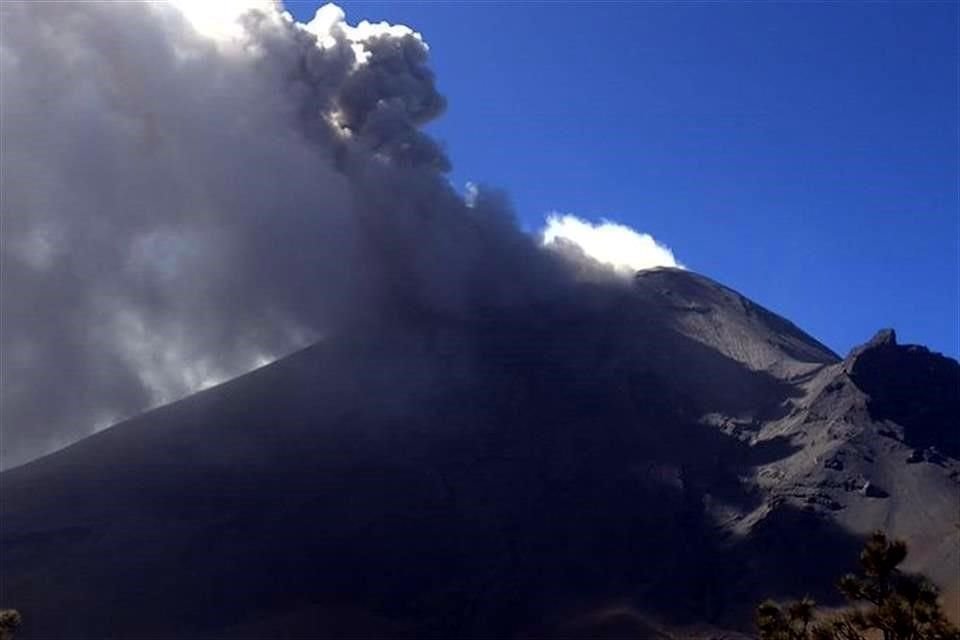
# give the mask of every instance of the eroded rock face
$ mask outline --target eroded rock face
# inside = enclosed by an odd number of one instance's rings
[[[960,424],[956,421],[960,413],[960,363],[918,345],[898,345],[892,328],[880,332],[866,344],[852,351],[845,361],[844,366],[853,382],[870,397],[868,407],[871,417],[878,421],[888,420],[903,427],[903,442],[920,449],[932,447],[942,453],[955,458],[960,457]]]

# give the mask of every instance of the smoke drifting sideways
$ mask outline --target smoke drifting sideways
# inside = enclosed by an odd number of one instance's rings
[[[427,63],[428,45],[410,28],[380,24],[349,25],[338,6],[324,5],[309,24],[297,23],[279,4],[257,0],[245,6],[231,3],[135,3],[4,3],[0,8],[0,221],[0,467],[8,468],[54,450],[118,420],[244,372],[347,327],[384,321],[412,308],[454,318],[564,294],[590,257],[570,243],[555,243],[550,251],[519,230],[502,195],[477,189],[464,199],[447,182],[448,160],[439,145],[419,128],[446,108]]]

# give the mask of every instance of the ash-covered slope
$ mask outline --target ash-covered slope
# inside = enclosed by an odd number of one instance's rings
[[[745,365],[752,370],[769,372],[781,379],[803,375],[823,365],[836,362],[840,359],[829,349],[788,321],[756,304],[744,296],[702,275],[670,268],[659,268],[638,273],[636,277],[637,292],[656,312],[656,317],[690,338],[704,344]]]
[[[958,483],[956,362],[884,338],[842,360],[788,322],[704,277],[674,269],[641,273],[629,287],[583,285],[574,304],[556,301],[511,314],[492,313],[467,320],[415,314],[387,329],[369,326],[329,340],[241,378],[119,425],[55,454],[0,475],[0,605],[20,608],[28,622],[23,638],[448,637],[597,636],[607,627],[583,628],[615,604],[636,633],[654,634],[651,624],[747,627],[750,608],[760,596],[815,594],[828,603],[833,579],[855,559],[859,536],[878,526],[910,540],[914,565],[954,589],[948,567],[956,565]],[[903,389],[911,381],[923,383],[916,394]]]

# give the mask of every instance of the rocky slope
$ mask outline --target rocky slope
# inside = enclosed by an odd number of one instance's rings
[[[22,609],[26,638],[447,637],[597,637],[678,629],[705,638],[716,628],[749,630],[749,610],[760,597],[812,594],[830,604],[833,578],[853,564],[862,535],[879,526],[910,541],[912,568],[928,572],[955,598],[960,490],[957,436],[960,366],[918,347],[899,346],[889,331],[842,359],[793,325],[720,284],[689,272],[663,269],[639,274],[629,288],[584,287],[577,303],[467,320],[410,315],[403,327],[357,329],[218,387],[128,421],[48,457],[0,475],[0,605]]]

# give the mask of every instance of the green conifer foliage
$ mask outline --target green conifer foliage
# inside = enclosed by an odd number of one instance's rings
[[[839,580],[838,587],[850,606],[840,614],[821,620],[816,620],[815,604],[807,598],[784,607],[768,600],[757,607],[755,621],[761,640],[872,640],[877,637],[886,640],[960,640],[960,630],[945,619],[939,603],[939,591],[925,576],[904,573],[899,568],[907,556],[907,546],[902,540],[890,540],[883,532],[877,531],[869,537],[860,555],[861,575],[847,574]]]

